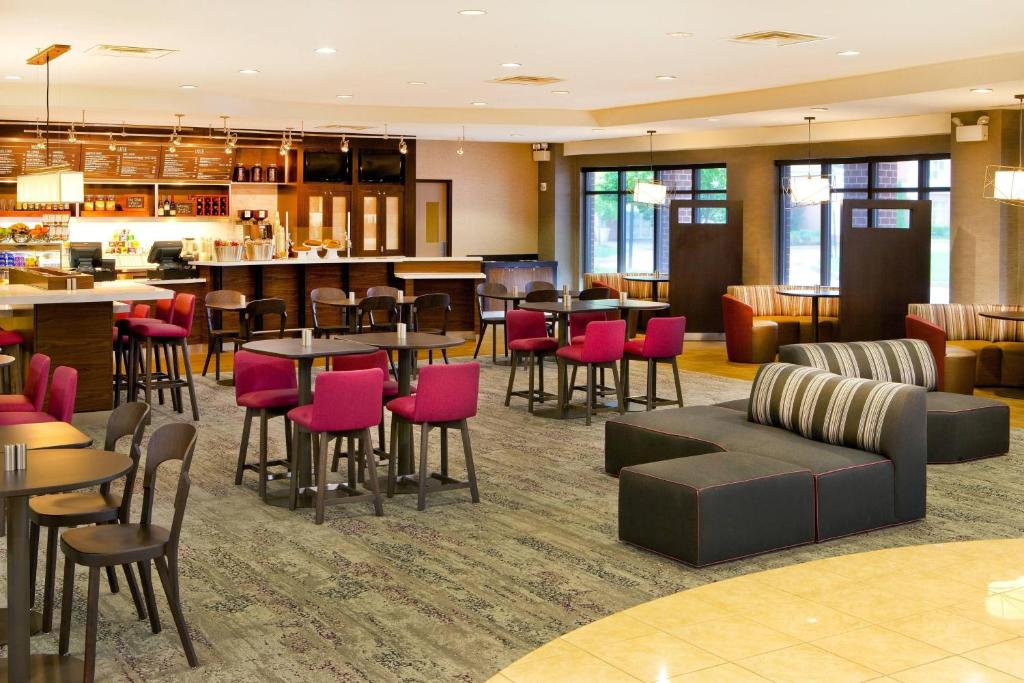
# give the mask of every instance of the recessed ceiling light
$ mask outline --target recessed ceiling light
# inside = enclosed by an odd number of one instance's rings
[[[339,99],[349,99],[353,98],[353,95],[349,94],[340,94],[336,96]]]
[[[659,75],[655,77],[658,80],[662,80],[666,81],[675,80],[677,76],[669,75]]]
[[[721,120],[719,118],[711,117],[713,118],[708,118],[707,121],[712,122],[717,122]]]
[[[606,130],[603,128],[592,128],[592,131],[597,132],[602,132]]]
[[[472,105],[475,106],[480,107],[485,106],[488,104],[486,102],[480,101],[475,101],[477,102],[472,102]]]
[[[197,89],[199,85],[191,84],[181,84],[179,87],[182,89],[190,90],[193,89]]]
[[[566,95],[570,94],[570,91],[566,90],[555,90],[550,92],[552,92],[552,94],[561,95]]]
[[[836,53],[839,56],[848,57],[857,56],[861,53],[857,50],[843,50]]]
[[[973,88],[969,91],[972,93],[979,94],[987,94],[993,92],[992,88],[981,87],[977,88]]]
[[[244,68],[239,70],[239,73],[245,75],[251,75],[260,74],[259,70],[250,68]]]
[[[319,55],[331,55],[337,52],[336,48],[325,46],[321,47],[315,49],[314,52]]]
[[[669,37],[678,38],[692,37],[694,35],[690,32],[686,32],[676,31],[674,32],[669,32],[665,34]]]
[[[522,137],[522,134],[516,133],[512,133],[511,132],[510,137],[514,137],[517,138]]]
[[[829,111],[829,107],[812,107],[810,111],[821,112]]]
[[[22,77],[17,75],[5,75],[3,79],[13,81],[22,79]]]
[[[426,83],[422,81],[408,81],[407,84],[411,86],[421,86],[426,85]]]
[[[487,13],[485,10],[477,9],[465,9],[459,11],[458,14],[465,16],[481,16]]]
[[[521,63],[513,62],[505,62],[507,63],[502,63],[501,66],[505,68],[518,68],[522,66],[522,64]]]

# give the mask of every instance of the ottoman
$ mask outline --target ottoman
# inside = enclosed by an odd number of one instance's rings
[[[815,502],[813,477],[808,469],[746,452],[727,451],[685,457],[622,468],[619,482],[619,536],[621,540],[673,558],[694,566],[704,566],[765,552],[815,542]]]
[[[941,389],[946,392],[968,395],[973,395],[974,391],[977,362],[977,356],[974,351],[961,347],[949,345],[946,349],[946,354],[944,362],[944,385]]]
[[[954,463],[1005,454],[1009,448],[1010,426],[1008,405],[997,400],[948,392],[928,392],[926,396],[928,463]]]

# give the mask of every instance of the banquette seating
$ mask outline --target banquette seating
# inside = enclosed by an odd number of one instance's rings
[[[773,338],[777,346],[813,341],[814,333],[811,314],[812,302],[809,297],[785,296],[779,293],[779,289],[814,289],[810,287],[775,285],[734,285],[728,287],[723,299],[723,313],[729,361],[751,363],[770,362],[774,357]],[[832,341],[839,338],[839,304],[835,298],[821,298],[819,305],[819,340]]]
[[[612,297],[617,297],[619,292],[624,292],[632,299],[651,299],[651,283],[643,281],[628,281],[624,279],[633,274],[627,273],[584,273],[584,288],[605,287],[612,291]],[[658,300],[667,301],[669,296],[669,282],[658,283]],[[650,275],[650,273],[645,273],[641,275]]]

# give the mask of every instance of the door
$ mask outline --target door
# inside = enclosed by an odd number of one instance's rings
[[[376,255],[401,255],[403,251],[403,236],[404,192],[399,189],[382,188],[360,191],[359,232],[355,236],[358,242],[357,249],[359,255],[369,256]]]
[[[416,180],[416,256],[435,257],[448,256],[451,252],[451,218],[449,210],[452,187],[452,180]]]

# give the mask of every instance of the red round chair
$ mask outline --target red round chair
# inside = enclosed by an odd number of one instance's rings
[[[128,302],[131,307],[130,313],[115,313],[114,318],[114,325],[112,329],[112,344],[115,361],[115,372],[113,386],[115,407],[120,406],[120,392],[123,387],[127,389],[128,365],[128,352],[130,344],[129,328],[131,319],[147,318],[150,314],[151,308],[149,304],[141,304]]]
[[[384,373],[383,396],[383,402],[399,396],[398,382],[391,377],[391,362],[387,352],[383,350],[378,350],[372,353],[337,356],[331,358],[331,369],[335,371],[350,371],[377,368]],[[385,457],[387,453],[385,441],[382,404],[381,411],[382,419],[378,427],[378,438],[379,446],[377,453]],[[341,456],[340,441],[337,441],[332,464],[332,471],[336,472]],[[415,393],[416,387],[414,383],[410,388],[410,393]]]
[[[560,384],[559,408],[563,412],[569,401],[571,391],[567,391],[564,383],[567,367],[585,367],[587,371],[586,397],[586,424],[590,426],[596,391],[596,368],[608,368],[612,370],[615,391],[620,413],[624,412],[624,404],[617,364],[622,359],[625,341],[626,321],[621,320],[593,321],[588,324],[582,342],[561,347],[556,353],[560,366],[560,377],[564,379]]]
[[[554,353],[558,347],[557,339],[548,335],[547,321],[543,312],[518,310],[509,311],[506,317],[506,323],[509,348],[512,354],[510,375],[504,405],[509,406],[512,395],[528,398],[528,409],[532,414],[535,401],[542,402],[555,396],[544,391],[544,359]],[[517,368],[524,356],[527,360],[529,373],[529,388],[525,391],[513,391]],[[535,390],[534,374],[536,365],[539,369],[539,390]]]
[[[181,390],[183,386],[188,388],[192,411],[193,420],[200,420],[187,340],[192,328],[195,305],[195,295],[180,293],[175,296],[168,321],[160,320],[162,300],[157,302],[157,319],[129,319],[131,340],[130,387],[130,400],[136,400],[138,390],[143,389],[145,402],[150,405],[152,390],[170,389],[173,406],[178,413],[183,412]],[[160,375],[159,354],[163,347],[167,364],[167,372]],[[178,357],[180,351],[187,379],[181,379]],[[137,376],[141,370],[142,378]]]
[[[6,412],[0,413],[0,425],[11,425],[48,422],[65,422],[70,423],[73,417],[77,391],[78,372],[73,368],[65,366],[59,366],[54,372],[50,392],[49,402],[45,411]]]
[[[29,363],[28,375],[25,383],[24,394],[16,394],[0,395],[0,412],[41,412],[46,393],[51,360],[47,355],[37,353],[32,356]]]
[[[684,315],[676,317],[656,317],[648,321],[645,338],[627,341],[624,346],[624,352],[621,364],[625,401],[644,404],[648,411],[659,405],[675,403],[682,408],[683,402],[677,360],[677,356],[682,353],[686,322]],[[656,370],[658,362],[672,366],[676,392],[676,401],[656,397]],[[629,365],[630,360],[643,361],[647,363],[647,391],[645,396],[629,397]]]

